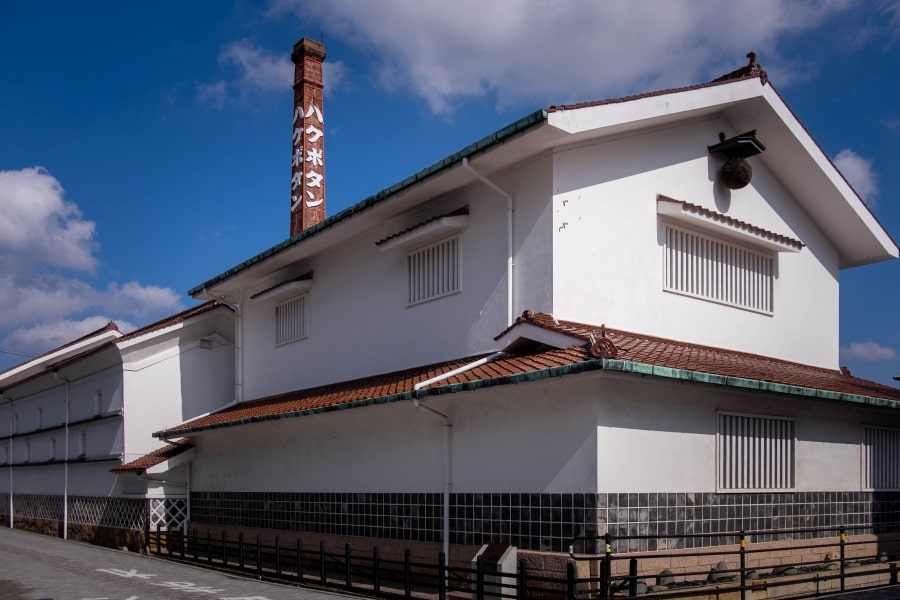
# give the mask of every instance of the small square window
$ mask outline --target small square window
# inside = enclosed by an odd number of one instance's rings
[[[881,491],[900,489],[900,430],[874,427],[864,427],[862,439],[862,485],[864,489]]]
[[[307,334],[307,324],[306,303],[307,295],[302,295],[290,299],[275,306],[275,344],[279,345],[306,338]]]
[[[455,236],[411,252],[407,256],[406,265],[407,269],[407,305],[413,305],[461,291],[460,236]]]
[[[795,422],[791,419],[777,417],[719,412],[718,417],[717,451],[718,469],[718,489],[724,491],[763,490],[792,490],[795,484]]]

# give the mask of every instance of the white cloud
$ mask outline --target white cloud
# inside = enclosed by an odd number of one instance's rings
[[[740,66],[747,51],[756,50],[764,67],[768,58],[775,63],[778,40],[784,33],[814,28],[826,18],[853,5],[849,0],[788,2],[773,0],[729,4],[725,9],[719,0],[642,0],[599,2],[572,2],[565,0],[458,0],[454,2],[411,2],[404,0],[307,2],[303,0],[272,0],[270,15],[292,13],[305,20],[317,22],[328,33],[371,54],[378,64],[380,83],[389,88],[408,89],[425,100],[435,113],[450,112],[457,102],[494,93],[500,107],[520,102],[556,103],[608,97],[640,90],[664,88],[706,80]]]
[[[83,218],[76,205],[64,199],[62,186],[55,178],[40,167],[9,171],[0,171],[0,266],[5,273],[23,273],[32,270],[37,263],[92,273],[98,263],[93,254],[97,246],[94,237],[95,223]]]
[[[878,194],[878,176],[873,167],[872,161],[857,154],[853,150],[845,149],[840,151],[834,159],[834,163],[861,198],[873,209],[876,205],[876,198]]]
[[[897,357],[896,352],[892,348],[883,346],[873,341],[867,341],[863,342],[852,342],[847,347],[842,346],[840,349],[841,356],[848,359],[853,359],[865,361],[870,361],[891,360]]]
[[[227,83],[224,81],[214,81],[216,82],[202,83],[197,85],[196,95],[196,99],[199,104],[207,104],[217,109],[223,109],[227,98]]]
[[[290,89],[294,69],[292,63],[285,53],[275,54],[259,48],[250,40],[241,40],[226,45],[220,53],[219,61],[222,65],[235,67],[238,71],[237,86],[242,87],[263,90],[277,90]]]
[[[219,62],[222,67],[235,73],[230,80],[222,80],[197,84],[196,99],[201,104],[207,104],[221,110],[229,99],[244,98],[253,93],[290,90],[293,84],[294,66],[286,53],[282,52],[275,53],[259,47],[251,40],[244,39],[225,45],[219,55]],[[339,61],[327,61],[323,66],[323,79],[326,90],[332,90],[339,86],[345,74],[345,65]]]
[[[95,223],[85,219],[76,204],[66,199],[61,184],[45,170],[36,167],[0,172],[0,338],[4,339],[2,346],[37,354],[98,328],[110,320],[116,321],[121,327],[131,327],[130,318],[142,322],[177,312],[182,306],[179,295],[169,288],[143,285],[137,282],[107,283],[100,289],[90,282],[100,263],[96,253],[99,247],[95,239]]]

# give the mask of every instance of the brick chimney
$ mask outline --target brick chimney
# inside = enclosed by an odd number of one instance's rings
[[[293,119],[290,235],[293,236],[325,219],[323,86],[322,66],[326,55],[323,44],[304,37],[294,45],[291,58],[295,65],[294,84],[294,106]]]

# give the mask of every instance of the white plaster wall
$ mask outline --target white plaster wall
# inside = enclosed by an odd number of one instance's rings
[[[290,390],[460,357],[496,349],[493,338],[507,326],[507,214],[505,198],[478,182],[448,197],[433,200],[409,214],[402,215],[359,239],[296,266],[296,272],[314,271],[313,286],[307,297],[308,338],[278,347],[274,345],[274,305],[287,298],[256,302],[243,297],[244,399],[251,399]],[[461,234],[462,292],[409,307],[406,302],[406,250],[380,251],[374,242],[430,218],[469,205],[468,225]],[[516,197],[514,246],[517,253],[517,274],[523,282],[515,285],[520,297],[514,310],[520,312],[523,304],[540,309],[550,307],[549,246],[549,157],[496,177],[495,182]]]
[[[900,428],[900,414],[843,403],[791,399],[777,395],[608,372],[597,372],[449,395],[427,401],[429,405],[452,418],[451,473],[453,492],[716,492],[716,445],[717,411],[779,416],[796,420],[796,491],[860,490],[860,426],[873,423]],[[407,402],[391,404],[205,432],[197,436],[197,456],[192,465],[194,491],[435,492],[442,490],[441,419]]]
[[[862,425],[876,423],[889,427],[900,427],[900,414],[884,409],[868,409],[852,404],[793,399],[756,392],[738,392],[712,386],[674,382],[662,383],[616,375],[602,376],[597,386],[600,397],[598,416],[598,488],[600,492],[696,492],[715,491],[717,411],[724,411],[785,417],[795,419],[796,491],[860,491],[860,446]]]
[[[112,413],[123,409],[123,388],[122,377],[119,368],[111,368],[73,381],[69,384],[70,422],[82,421],[100,415]],[[99,393],[99,414],[95,403]]]
[[[69,427],[69,455],[71,459],[80,455],[81,436],[82,432],[86,434],[84,438],[85,444],[84,453],[87,458],[122,454],[124,450],[124,423],[122,417],[113,417],[101,420]]]
[[[836,251],[783,187],[773,178],[759,157],[749,159],[755,172],[750,186],[729,192],[714,183],[720,162],[707,154],[706,146],[716,141],[719,130],[732,134],[726,121],[711,119],[592,144],[558,150],[554,156],[553,243],[554,315],[564,318],[697,343],[735,349],[831,368],[838,367],[838,276]],[[656,209],[657,193],[696,204],[777,233],[797,238],[808,245],[799,253],[779,253],[773,315],[768,316],[662,291],[663,258],[662,231]]]
[[[192,489],[199,491],[310,491],[319,492],[364,491],[368,492],[439,491],[443,489],[442,420],[409,402],[390,404],[206,432],[196,437],[197,455],[192,466]],[[428,401],[429,405],[451,417],[451,475],[454,492],[484,491],[513,492],[592,491],[596,486],[596,436],[594,399],[580,395],[574,383],[552,386],[536,383],[458,394]]]
[[[216,344],[210,349],[203,349],[193,340],[182,347],[162,348],[159,359],[148,358],[136,366],[127,366],[124,374],[126,403],[125,420],[125,460],[132,460],[159,447],[160,441],[152,437],[152,433],[226,405],[234,398],[234,372],[233,347],[229,344]]]

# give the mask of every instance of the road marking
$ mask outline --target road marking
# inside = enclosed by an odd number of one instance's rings
[[[136,569],[132,569],[128,571],[120,569],[97,569],[97,571],[111,574],[116,575],[121,577],[132,578],[149,579],[150,577],[154,577],[157,575],[147,574],[139,574]]]

